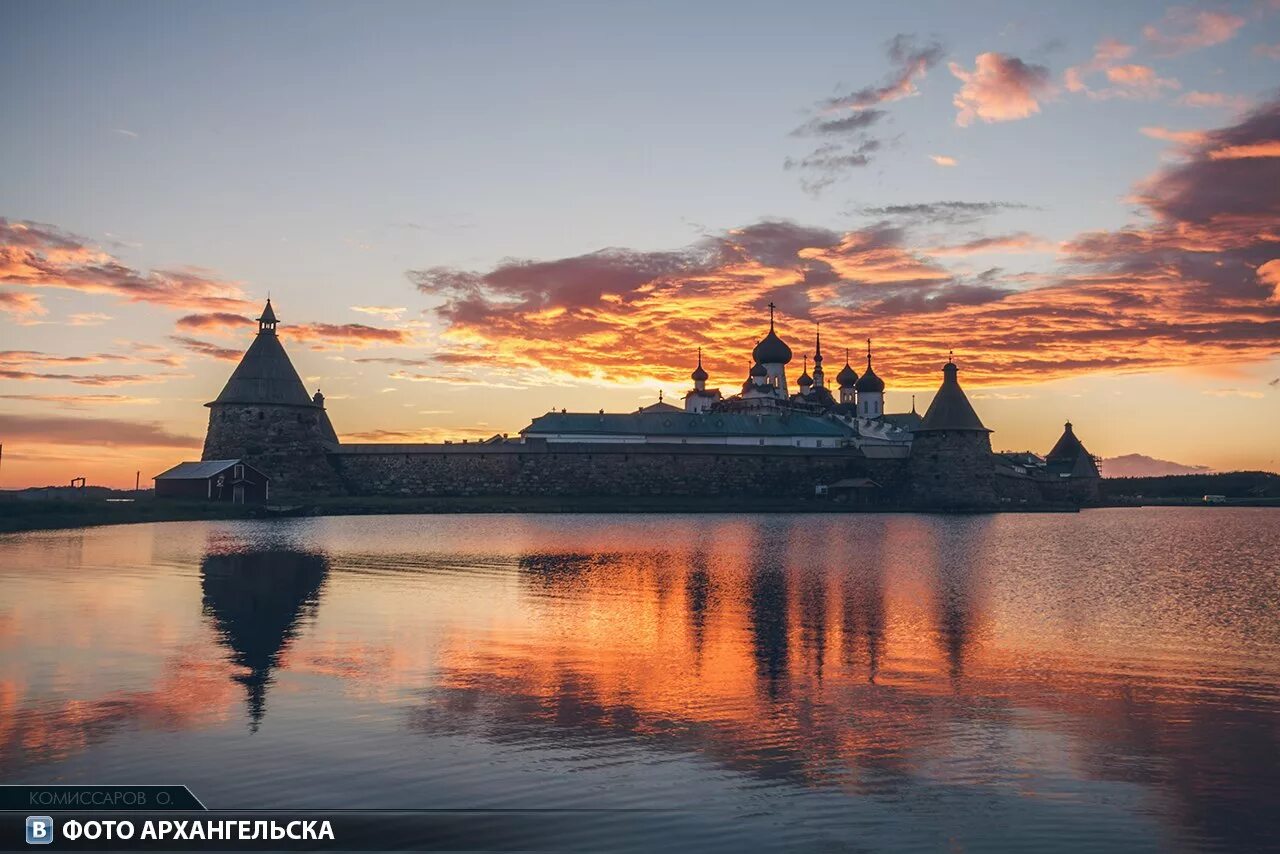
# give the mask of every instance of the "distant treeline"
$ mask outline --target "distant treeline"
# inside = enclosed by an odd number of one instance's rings
[[[1148,498],[1199,498],[1205,495],[1221,495],[1231,498],[1280,498],[1280,475],[1258,471],[1240,471],[1238,472],[1174,475],[1154,477],[1104,478],[1101,482],[1101,491],[1104,498],[1114,499],[1137,496]]]

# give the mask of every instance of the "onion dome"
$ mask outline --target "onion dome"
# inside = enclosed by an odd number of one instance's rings
[[[803,372],[797,381],[797,385],[801,388],[802,391],[811,387],[814,382],[808,373],[807,368],[807,356],[806,358]]]
[[[859,378],[856,372],[849,363],[848,352],[846,349],[846,361],[843,367],[836,376],[836,380],[839,387],[843,389],[854,388]]]
[[[701,348],[698,349],[698,359],[697,366],[691,375],[691,379],[696,382],[701,381],[706,381],[709,375],[704,369],[702,365]]]
[[[761,378],[767,376],[768,372],[764,365],[760,362],[756,362],[750,371],[750,376],[754,378]]]
[[[775,332],[773,315],[775,307],[773,303],[770,303],[770,328],[768,334],[757,344],[752,353],[753,357],[758,363],[767,364],[788,364],[792,358],[792,352],[788,345],[779,338]]]
[[[862,377],[857,380],[856,385],[856,390],[860,393],[883,393],[886,384],[873,372],[871,361],[871,349],[870,338],[867,342],[868,349],[867,352],[867,367]]]

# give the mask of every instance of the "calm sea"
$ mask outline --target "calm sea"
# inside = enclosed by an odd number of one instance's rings
[[[850,850],[1246,850],[1278,845],[1280,814],[1280,512],[1265,509],[1153,508],[1057,515],[585,516],[563,515],[409,516],[138,525],[0,536],[0,781],[11,783],[186,783],[211,808],[653,808],[663,811],[660,831],[629,820],[606,826],[592,845]]]

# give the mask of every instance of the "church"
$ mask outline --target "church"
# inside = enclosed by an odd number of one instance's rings
[[[826,447],[854,447],[879,458],[905,458],[909,452],[913,432],[924,420],[914,411],[895,414],[884,413],[885,384],[872,367],[871,341],[867,340],[866,364],[861,377],[851,364],[846,349],[844,364],[835,377],[835,393],[826,381],[820,331],[815,333],[812,376],[807,355],[792,392],[786,368],[794,359],[791,347],[776,333],[775,305],[769,304],[769,331],[753,348],[747,374],[738,393],[725,397],[720,389],[708,388],[709,375],[703,366],[701,348],[691,378],[693,385],[683,397],[683,408],[660,401],[627,414],[549,413],[536,419],[520,433],[525,441],[625,442],[678,441],[684,444],[755,444],[759,446]]]
[[[278,337],[279,321],[269,299],[258,321],[258,333],[217,398],[209,402],[209,423],[202,460],[246,462],[271,479],[271,494],[295,499],[321,495],[442,496],[667,496],[716,508],[719,498],[791,501],[800,506],[856,487],[862,504],[887,509],[979,511],[1085,505],[1097,500],[1100,472],[1069,423],[1049,455],[993,453],[988,430],[958,382],[959,367],[948,356],[939,388],[925,414],[884,412],[885,381],[875,372],[870,340],[861,373],[852,365],[848,351],[831,387],[827,382],[820,332],[815,330],[812,358],[806,353],[793,391],[788,375],[794,352],[776,331],[775,305],[769,305],[768,330],[751,351],[750,366],[738,392],[728,395],[710,387],[700,351],[682,407],[662,400],[629,413],[554,411],[535,417],[518,435],[468,443],[353,443],[340,441],[320,390],[309,395]]]

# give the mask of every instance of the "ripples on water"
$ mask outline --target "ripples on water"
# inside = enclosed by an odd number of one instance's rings
[[[1268,509],[1165,509],[977,517],[873,516],[432,516],[141,525],[0,536],[0,780],[7,782],[184,782],[213,807],[638,807],[668,809],[658,830],[627,818],[590,844],[673,842],[692,846],[881,849],[1250,849],[1275,845],[1280,828],[1280,516]]]

